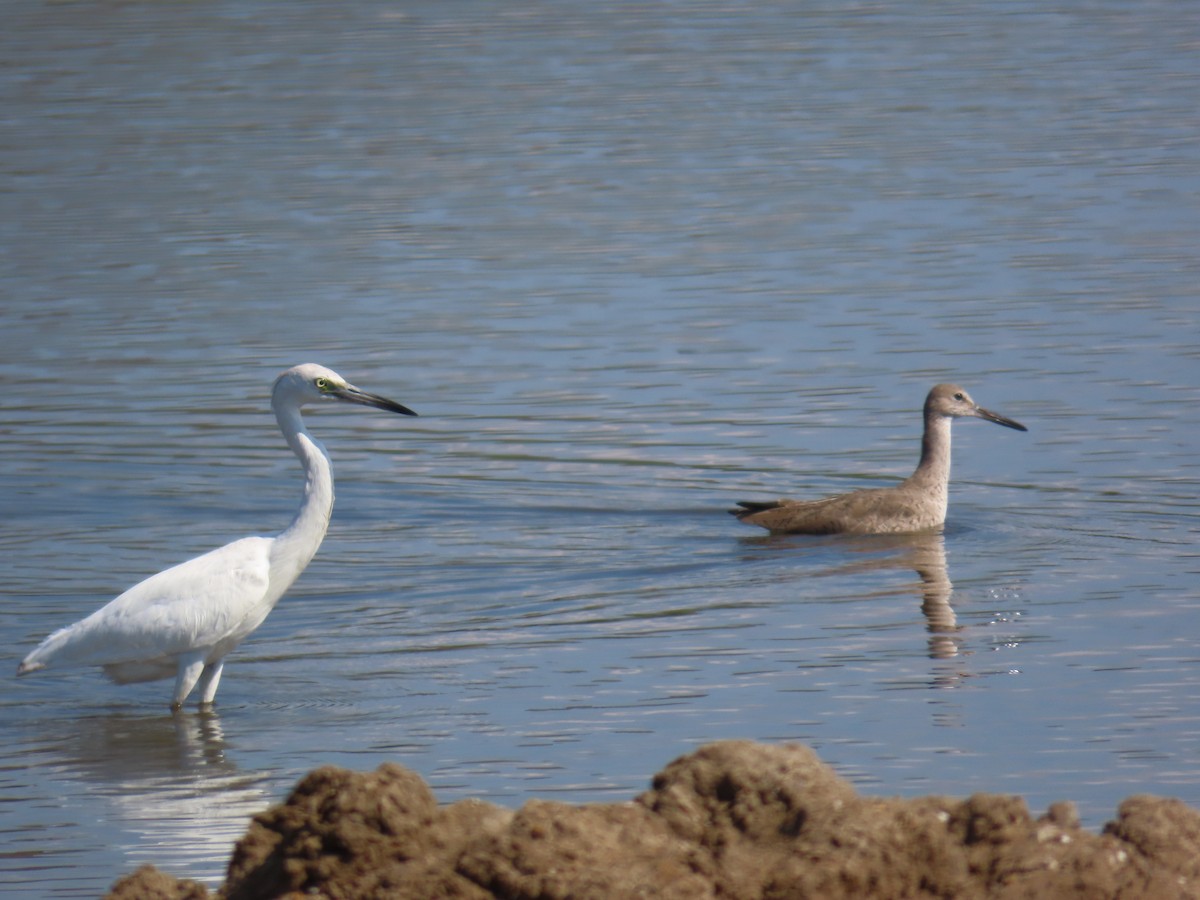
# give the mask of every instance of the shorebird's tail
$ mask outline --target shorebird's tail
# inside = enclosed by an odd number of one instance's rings
[[[738,508],[728,510],[729,514],[733,515],[741,519],[759,512],[777,508],[781,505],[779,500],[774,500],[770,501],[737,501]]]

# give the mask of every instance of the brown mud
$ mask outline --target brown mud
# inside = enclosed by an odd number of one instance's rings
[[[576,806],[533,799],[516,811],[469,799],[441,807],[421,777],[393,763],[366,774],[325,766],[304,777],[286,801],[256,816],[233,852],[224,884],[215,896],[203,886],[145,866],[115,884],[109,898],[329,898],[596,900],[612,898],[779,900],[786,898],[951,898],[955,900],[1037,898],[1200,899],[1200,813],[1177,800],[1147,796],[1128,797],[1099,835],[1081,828],[1071,803],[1057,803],[1036,819],[1019,797],[979,793],[966,799],[931,796],[913,799],[863,797],[804,746],[728,741],[708,745],[669,764],[633,802]]]

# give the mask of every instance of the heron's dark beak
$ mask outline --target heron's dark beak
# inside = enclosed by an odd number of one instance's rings
[[[401,404],[378,395],[363,391],[351,385],[333,389],[328,393],[340,400],[409,416],[417,416],[417,413]]]
[[[975,412],[976,416],[1003,426],[1024,432],[1028,430],[1025,426],[1013,420],[981,407],[976,407]]]

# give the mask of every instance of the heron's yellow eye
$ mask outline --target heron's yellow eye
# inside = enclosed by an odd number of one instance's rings
[[[317,388],[322,391],[326,391],[330,389],[331,385],[328,379],[322,376],[315,379],[314,383]]]

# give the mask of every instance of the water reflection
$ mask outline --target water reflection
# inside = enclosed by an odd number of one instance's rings
[[[945,659],[957,656],[960,648],[960,627],[950,600],[954,588],[948,573],[944,534],[937,533],[879,536],[872,541],[878,541],[883,545],[875,549],[895,554],[880,562],[880,567],[897,568],[912,568],[920,578],[921,612],[925,614],[930,658]]]
[[[143,716],[123,713],[100,715],[62,724],[58,734],[45,734],[42,749],[45,764],[61,772],[67,782],[80,781],[86,785],[88,797],[101,797],[106,808],[103,819],[115,826],[110,845],[124,854],[130,867],[148,860],[176,872],[205,876],[219,870],[219,861],[227,858],[231,844],[244,832],[248,819],[268,804],[263,776],[241,771],[230,758],[219,716],[209,713]]]
[[[227,758],[223,729],[216,713],[164,715],[139,715],[120,712],[107,715],[99,715],[78,720],[68,732],[59,736],[58,744],[64,756],[63,762],[84,778],[107,781],[145,778],[203,770],[228,771],[234,766]]]
[[[826,538],[786,535],[772,535],[742,539],[748,543],[794,546],[797,542],[813,542],[824,548],[833,547],[859,557],[847,562],[841,562],[809,573],[816,576],[844,576],[900,569],[914,571],[920,579],[919,583],[900,586],[903,591],[913,593],[919,601],[929,635],[928,652],[931,659],[947,659],[959,656],[962,630],[950,601],[954,588],[948,571],[944,534],[940,532],[855,536],[837,536]]]

